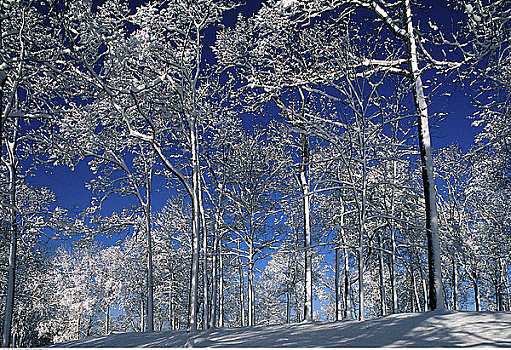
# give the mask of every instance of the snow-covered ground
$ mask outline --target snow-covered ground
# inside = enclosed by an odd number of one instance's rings
[[[355,321],[347,321],[324,323],[309,323],[210,330],[189,335],[183,331],[147,333],[124,333],[58,344],[53,347],[257,347],[429,347],[511,347],[511,312],[455,312],[447,311],[445,312],[436,312],[393,315],[361,322]]]

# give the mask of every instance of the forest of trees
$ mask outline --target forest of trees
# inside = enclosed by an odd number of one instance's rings
[[[437,309],[511,311],[511,57],[511,0],[442,0],[442,16],[430,5],[410,0],[266,0],[251,13],[240,0],[155,0],[136,5],[122,0],[0,0],[0,315],[3,347],[32,347],[120,331],[145,332],[182,329],[190,330],[323,320],[363,319],[405,312],[423,312]],[[90,203],[79,203],[81,211],[63,206],[50,187],[40,187],[33,181],[45,171],[65,167],[72,170],[86,164],[92,178],[81,182],[90,192]],[[479,131],[469,150],[456,143],[434,150],[430,134],[434,122],[466,107]],[[449,95],[456,86],[470,96],[470,108],[449,101]],[[156,203],[155,195],[166,197],[166,203]]]

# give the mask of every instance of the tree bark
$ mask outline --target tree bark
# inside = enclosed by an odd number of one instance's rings
[[[310,211],[310,187],[307,176],[307,171],[309,160],[309,150],[307,137],[304,130],[302,130],[301,138],[302,158],[302,162],[300,170],[300,183],[302,192],[303,200],[304,226],[304,239],[305,269],[305,284],[304,321],[313,321],[312,287],[312,254],[311,249],[312,241]]]
[[[199,182],[198,199],[201,218],[202,235],[203,261],[203,316],[202,325],[203,331],[209,327],[210,304],[209,293],[208,268],[208,257],[207,234],[207,228],[205,218],[205,210],[203,205],[202,196],[202,185],[200,181]]]
[[[154,332],[154,318],[153,309],[154,305],[153,288],[153,262],[152,245],[151,222],[151,207],[150,203],[151,197],[151,184],[152,176],[151,172],[149,172],[146,185],[146,204],[144,209],[145,213],[145,227],[147,243],[147,312],[147,332]]]
[[[418,132],[422,174],[426,212],[426,228],[428,252],[429,282],[429,302],[431,310],[444,309],[444,297],[442,291],[441,264],[441,251],[439,237],[438,216],[433,168],[433,163],[431,142],[429,126],[429,119],[428,108],[423,88],[421,73],[418,62],[418,56],[412,16],[411,4],[410,0],[405,0],[406,37],[408,53],[408,62],[410,70],[410,77],[413,87],[413,94],[418,120]]]
[[[472,280],[474,292],[475,307],[475,311],[481,311],[480,304],[480,297],[479,290],[477,282],[477,273],[474,271],[472,274]]]
[[[453,310],[457,310],[458,298],[458,281],[457,266],[456,261],[454,256],[453,255],[452,262],[452,308]]]
[[[17,243],[17,231],[16,224],[11,224],[11,229],[10,252],[9,256],[8,277],[7,296],[5,310],[2,347],[6,348],[10,347],[11,333],[13,313],[15,290],[16,259]]]
[[[220,242],[219,249],[219,327],[224,327],[224,296],[223,298],[224,293],[224,289],[223,268],[222,243],[222,242]]]
[[[9,202],[11,206],[10,213],[10,247],[8,267],[8,280],[6,300],[3,332],[2,343],[2,347],[6,348],[11,345],[11,337],[13,313],[15,300],[16,279],[17,259],[17,242],[18,238],[17,225],[17,214],[14,208],[16,208],[16,197],[17,165],[16,152],[19,123],[19,118],[16,118],[14,129],[13,142],[6,141],[8,154],[9,184]],[[1,143],[0,148],[2,148]]]
[[[108,335],[109,333],[110,314],[110,305],[106,305],[105,317],[105,321],[104,328],[105,335]]]
[[[248,302],[248,326],[253,326],[255,323],[255,318],[254,311],[255,307],[254,302],[254,285],[253,281],[254,277],[254,262],[253,249],[251,244],[249,250],[249,256],[248,271],[247,280]]]
[[[190,121],[190,132],[192,164],[192,205],[193,209],[192,228],[192,246],[191,269],[188,312],[189,316],[188,324],[188,331],[197,331],[198,284],[199,278],[199,264],[200,242],[200,215],[199,194],[200,188],[199,184],[200,180],[200,170],[196,124],[196,119]]]
[[[239,293],[240,313],[240,317],[241,327],[244,327],[246,323],[245,324],[244,295],[244,284],[243,279],[244,281],[242,262],[240,257],[238,255],[238,262],[239,284]],[[239,242],[238,244],[238,252],[239,250]]]
[[[144,299],[143,295],[141,295],[140,312],[140,332],[144,332],[145,330],[145,310]]]
[[[381,236],[382,235],[378,234],[379,257],[379,271],[380,293],[380,316],[385,316],[386,314],[386,297],[385,288],[384,267],[383,248]]]
[[[350,319],[352,318],[351,311],[351,304],[350,281],[350,274],[349,261],[348,250],[345,248],[343,248],[344,262],[344,295],[345,299],[344,306],[345,304],[344,314],[344,318],[346,319]]]
[[[209,322],[209,327],[213,328],[217,326],[217,305],[218,299],[217,295],[218,291],[218,260],[219,248],[218,250],[219,241],[216,229],[217,229],[217,224],[215,221],[215,235],[213,248],[212,269],[212,274],[211,311],[211,316]]]
[[[342,315],[340,305],[341,302],[340,297],[340,263],[339,258],[340,260],[339,254],[340,256],[339,248],[336,248],[335,251],[335,272],[334,270],[335,276],[334,284],[335,294],[335,321],[340,321],[338,320],[342,319]]]

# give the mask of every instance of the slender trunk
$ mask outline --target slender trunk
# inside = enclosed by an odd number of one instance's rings
[[[336,314],[335,319],[340,321],[343,317],[346,318],[347,300],[345,300],[344,305],[345,309],[343,311],[342,303],[343,305],[343,293],[341,283],[340,258],[340,249],[336,247],[335,254],[335,277],[336,309]],[[339,241],[343,244],[345,244],[344,239],[344,219],[345,209],[343,200],[341,195],[339,196],[341,208],[340,209],[339,232]],[[345,271],[348,262],[347,257],[347,253],[346,248],[342,248],[345,256]],[[344,293],[344,295],[347,299],[347,293]],[[345,283],[346,286],[346,280]]]
[[[17,230],[15,222],[14,224],[11,224],[11,230],[10,252],[9,256],[8,277],[7,296],[5,310],[2,347],[7,349],[10,345],[11,335],[11,330],[13,314],[15,287],[16,261],[17,239]]]
[[[362,168],[362,183],[361,204],[359,208],[359,236],[358,259],[358,266],[359,288],[358,292],[359,298],[359,313],[358,317],[360,321],[363,321],[365,317],[365,312],[364,307],[365,303],[364,296],[364,246],[365,230],[367,191],[367,166],[365,138],[365,131],[364,124],[361,125],[363,126],[358,128],[360,129],[359,136],[359,143],[361,148]]]
[[[391,246],[391,250],[389,266],[389,272],[391,285],[392,303],[392,314],[398,313],[398,299],[397,295],[396,274],[396,247],[397,249],[396,240],[396,234],[394,225],[395,205],[395,186],[392,187],[391,210],[391,218],[389,227],[390,231]],[[397,175],[397,164],[395,160],[393,162],[393,178],[395,182]]]
[[[150,204],[151,182],[151,177],[149,174],[146,197],[147,203],[145,209],[145,227],[147,243],[147,310],[147,332],[154,332],[154,321],[153,308],[154,304],[153,289],[153,265],[152,246],[151,223],[151,208]]]
[[[290,322],[290,316],[291,302],[291,298],[290,287],[288,284],[287,288],[286,293],[287,300],[286,298],[286,323],[289,324]]]
[[[207,230],[205,218],[205,212],[202,199],[202,186],[199,180],[198,200],[201,217],[202,236],[203,262],[203,313],[202,328],[206,330],[209,326],[209,312],[210,308],[209,293],[208,286],[209,288],[208,275],[208,263],[207,234]]]
[[[248,326],[253,326],[255,323],[255,318],[254,311],[255,307],[254,302],[254,286],[253,282],[254,272],[254,262],[253,249],[251,244],[249,250],[249,264],[247,280],[248,300]]]
[[[335,248],[335,279],[334,283],[335,295],[335,321],[340,321],[338,320],[342,319],[342,315],[340,305],[341,302],[340,297],[340,263],[339,258],[340,260],[339,254],[340,256],[339,248]]]
[[[454,256],[452,259],[452,308],[453,310],[457,310],[458,298],[458,289],[457,291],[458,285],[458,281],[457,266],[456,261]]]
[[[244,280],[242,264],[241,257],[238,256],[238,263],[239,285],[239,295],[240,311],[240,315],[241,327],[244,327],[246,323],[245,324],[244,295]],[[239,250],[239,242],[238,244],[238,252]]]
[[[3,114],[3,92],[5,83],[7,79],[7,74],[2,70],[0,70],[0,160],[2,156],[2,150],[3,150],[2,146],[3,142],[2,140],[3,136],[3,127],[4,121]]]
[[[418,312],[422,312],[421,308],[421,304],[417,288],[417,285],[415,276],[415,272],[412,266],[411,270],[412,284],[413,292],[413,296],[415,300],[416,308],[416,309]]]
[[[108,304],[106,305],[105,316],[105,320],[104,329],[105,335],[108,335],[109,333],[110,314],[110,305]]]
[[[444,296],[442,292],[441,261],[441,252],[439,236],[438,219],[434,178],[432,151],[429,127],[429,116],[428,109],[422,83],[421,72],[419,67],[417,50],[410,0],[405,0],[405,10],[407,38],[408,58],[408,62],[410,70],[410,78],[413,85],[413,94],[418,120],[418,132],[423,184],[425,201],[426,217],[426,229],[428,245],[429,289],[429,302],[431,310],[444,309]]]
[[[498,293],[498,311],[504,311],[504,301],[503,282],[504,284],[503,278],[504,272],[503,267],[502,260],[500,257],[498,260],[498,267],[499,271],[498,276],[498,283],[497,287]]]
[[[196,126],[196,122],[194,119],[190,124],[190,134],[192,157],[192,204],[193,208],[192,237],[192,246],[191,269],[188,312],[189,316],[188,324],[188,331],[197,331],[197,326],[198,287],[199,275],[199,264],[200,242],[200,217],[199,192],[200,190],[199,181],[200,183],[198,145]]]
[[[424,301],[423,306],[423,310],[426,311],[428,310],[428,294],[426,280],[424,274],[423,269],[418,253],[416,252],[415,254],[418,268],[419,268],[420,277],[421,281],[422,291]]]
[[[222,242],[220,242],[219,247],[219,299],[219,327],[224,327],[224,289],[223,268],[222,243]]]
[[[216,327],[217,323],[217,305],[218,299],[217,295],[218,291],[218,245],[219,241],[217,233],[217,225],[215,221],[215,236],[213,249],[212,266],[212,275],[211,308],[211,316],[209,322],[209,327],[211,328]]]
[[[140,311],[141,316],[140,319],[140,332],[144,332],[145,330],[145,311],[144,298],[142,294],[141,298]]]
[[[390,260],[387,265],[389,273],[390,286],[391,290],[391,303],[389,313],[391,314],[395,314],[396,312],[397,307],[396,306],[396,302],[394,299],[394,293],[395,283],[392,268],[392,263]]]
[[[382,235],[378,234],[379,257],[379,271],[380,293],[380,316],[385,316],[386,314],[386,300],[384,270],[384,265],[383,248],[381,236]]]
[[[350,276],[349,261],[348,250],[345,248],[343,248],[344,262],[344,295],[345,299],[344,306],[345,304],[344,314],[344,318],[346,319],[350,319],[352,318],[351,311],[352,306],[351,305],[350,281]]]
[[[307,176],[307,171],[309,160],[309,155],[308,142],[306,134],[302,132],[301,136],[302,158],[302,162],[300,170],[300,183],[302,192],[303,200],[304,226],[304,239],[305,269],[305,284],[304,321],[312,321],[313,319],[312,286],[312,254],[311,247],[312,243],[310,211],[310,187]]]
[[[170,328],[171,330],[175,330],[175,307],[173,297],[173,274],[170,275],[171,278],[169,292],[169,314]]]
[[[480,296],[479,289],[477,281],[478,279],[477,273],[474,269],[474,271],[472,274],[472,281],[474,292],[475,307],[475,311],[481,311],[480,302]]]
[[[17,225],[17,215],[15,209],[10,209],[10,247],[8,271],[8,280],[3,331],[2,347],[6,348],[10,346],[13,314],[15,298],[15,289],[17,262],[17,242],[18,238]],[[16,208],[16,186],[17,176],[16,172],[17,162],[16,158],[17,136],[17,132],[19,125],[19,118],[16,118],[14,133],[13,138],[13,142],[6,141],[8,153],[9,165],[9,203],[12,208]],[[0,143],[0,149],[2,146]]]
[[[364,319],[364,312],[365,314],[364,305],[365,301],[364,300],[364,279],[363,281],[364,275],[364,264],[363,259],[364,259],[362,247],[358,247],[358,273],[359,287],[358,291],[359,301],[359,310],[358,317],[359,321],[363,321]]]

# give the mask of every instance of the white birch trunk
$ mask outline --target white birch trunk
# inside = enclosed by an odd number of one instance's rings
[[[19,118],[16,118],[13,136],[13,141],[5,140],[7,151],[9,175],[9,204],[11,205],[10,214],[10,230],[11,234],[10,239],[10,247],[8,267],[8,280],[5,309],[3,333],[2,343],[2,347],[6,348],[11,345],[11,335],[13,314],[15,298],[15,290],[17,262],[17,242],[18,236],[16,218],[17,220],[17,214],[14,208],[16,208],[16,183],[17,179],[16,168],[17,167],[16,152],[19,124]],[[0,143],[0,149],[2,146]]]
[[[192,247],[191,270],[190,280],[189,303],[189,320],[188,331],[195,332],[197,329],[198,283],[199,279],[199,264],[200,242],[200,212],[199,197],[200,185],[199,187],[200,176],[197,133],[196,126],[196,120],[194,119],[189,122],[190,126],[190,130],[192,172],[192,206],[193,210],[192,227]]]
[[[224,291],[223,269],[222,245],[220,241],[219,250],[219,323],[219,327],[224,327],[224,297],[223,299]]]
[[[140,312],[140,332],[144,332],[145,330],[145,310],[144,299],[143,295],[141,295]]]
[[[386,296],[385,289],[384,266],[383,248],[381,236],[379,233],[378,237],[379,255],[379,271],[380,293],[380,316],[385,316],[386,314]]]
[[[254,275],[254,257],[253,248],[251,244],[249,247],[249,265],[247,278],[248,304],[248,326],[253,326],[255,323],[254,306],[254,285],[253,281]]]
[[[419,66],[417,52],[417,47],[412,19],[411,3],[410,0],[405,0],[405,10],[408,56],[408,62],[410,70],[410,76],[413,86],[413,91],[414,99],[418,120],[418,131],[424,192],[426,212],[426,228],[428,247],[429,285],[429,305],[431,310],[444,309],[444,296],[442,290],[441,265],[441,251],[439,238],[438,217],[433,169],[433,163],[429,124],[429,116],[428,109],[422,83],[421,72]]]
[[[455,258],[455,256],[453,256],[452,261],[452,306],[453,310],[457,310],[458,298],[458,281],[457,266]]]
[[[217,295],[218,291],[218,257],[219,251],[218,247],[219,243],[219,238],[217,232],[218,226],[215,221],[215,236],[213,248],[212,267],[212,281],[211,304],[211,316],[209,320],[209,328],[213,328],[217,326],[217,305],[218,299]]]
[[[152,173],[150,170],[146,182],[146,202],[144,207],[145,217],[145,224],[147,252],[147,323],[146,332],[154,332],[154,314],[153,309],[154,305],[153,288],[153,261],[152,246],[151,223],[151,207],[150,203],[151,197],[151,191]]]
[[[209,309],[210,311],[208,280],[208,262],[207,255],[208,257],[207,240],[207,229],[205,219],[205,212],[202,199],[202,186],[199,181],[199,192],[198,190],[199,200],[198,198],[201,217],[202,236],[203,240],[202,244],[203,252],[203,312],[202,327],[205,331],[209,326]]]
[[[334,270],[335,276],[334,282],[335,296],[335,321],[338,321],[342,319],[342,311],[340,305],[341,305],[340,290],[340,256],[339,248],[336,248],[335,251],[335,272]]]
[[[351,309],[351,304],[350,281],[350,274],[349,261],[348,250],[345,248],[343,248],[344,262],[344,293],[345,301],[344,306],[345,304],[344,318],[346,319],[350,319],[352,318]]]
[[[309,153],[307,137],[304,132],[301,134],[302,152],[302,164],[300,170],[300,183],[302,191],[303,201],[304,225],[304,239],[305,269],[305,284],[304,321],[313,321],[312,287],[312,254],[311,249],[312,241],[310,211],[310,187],[307,176],[307,169],[309,161]]]

